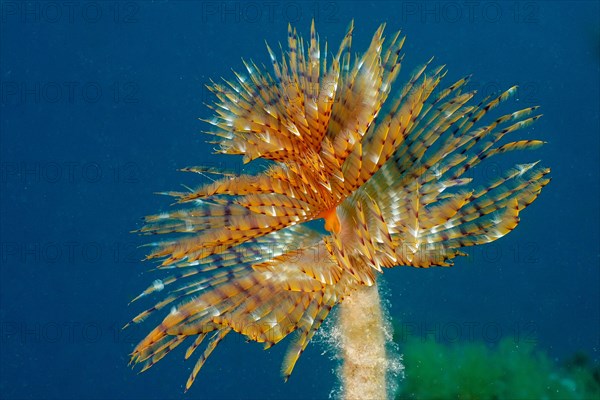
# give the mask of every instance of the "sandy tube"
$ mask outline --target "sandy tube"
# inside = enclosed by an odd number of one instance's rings
[[[383,317],[377,285],[369,287],[361,287],[344,300],[340,306],[340,327],[342,360],[342,399],[347,400],[383,400],[387,398],[386,389],[386,364],[385,333]]]

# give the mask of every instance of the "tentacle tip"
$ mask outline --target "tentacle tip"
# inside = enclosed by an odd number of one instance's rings
[[[128,304],[128,306],[135,302],[142,297],[143,297],[147,294],[143,293],[139,295],[131,300]]]

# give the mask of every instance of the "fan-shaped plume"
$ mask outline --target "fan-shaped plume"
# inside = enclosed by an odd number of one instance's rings
[[[376,31],[367,52],[352,61],[350,51],[354,26],[349,28],[337,52],[328,60],[326,47],[322,54],[313,23],[307,44],[290,26],[286,51],[278,58],[269,47],[273,73],[265,72],[252,62],[245,62],[246,73],[235,74],[234,79],[209,86],[217,98],[211,123],[220,154],[243,154],[245,162],[260,158],[271,161],[269,167],[259,174],[237,175],[212,168],[190,167],[185,170],[215,176],[215,180],[190,192],[169,192],[179,204],[173,211],[147,217],[141,234],[173,234],[170,239],[153,243],[149,259],[159,260],[158,270],[168,270],[168,277],[156,281],[135,300],[169,288],[168,296],[130,321],[136,324],[155,312],[169,307],[171,311],[134,349],[131,361],[147,369],[191,336],[188,358],[208,334],[209,338],[185,387],[189,388],[207,358],[226,335],[234,331],[269,348],[294,332],[281,372],[287,380],[298,359],[331,309],[361,285],[371,286],[383,269],[398,266],[450,266],[463,247],[492,242],[517,227],[520,213],[535,200],[549,180],[549,170],[535,162],[515,166],[485,186],[465,174],[486,159],[509,151],[538,148],[543,142],[529,139],[500,143],[539,118],[534,107],[512,112],[482,126],[479,119],[515,93],[516,87],[475,104],[474,93],[466,91],[468,76],[441,90],[445,69],[424,64],[388,99],[400,69],[403,38],[397,33],[384,39],[384,25]],[[326,232],[311,229],[302,223],[323,218]]]

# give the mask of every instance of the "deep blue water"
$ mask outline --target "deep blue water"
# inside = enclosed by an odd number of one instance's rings
[[[521,135],[549,142],[542,149],[509,157],[512,164],[540,160],[552,169],[553,180],[534,204],[523,213],[520,227],[499,242],[472,250],[470,258],[458,259],[453,269],[397,269],[385,272],[389,311],[408,336],[432,334],[441,341],[476,340],[492,344],[506,336],[535,342],[557,361],[581,349],[598,363],[600,357],[599,176],[599,84],[600,52],[599,7],[597,2],[462,2],[253,2],[249,3],[141,1],[1,2],[0,61],[1,97],[0,398],[326,398],[335,383],[334,365],[325,346],[313,343],[302,356],[289,382],[284,384],[279,374],[285,344],[264,353],[259,345],[230,336],[211,356],[189,394],[181,394],[193,361],[184,362],[182,352],[176,352],[141,376],[127,367],[128,353],[151,325],[120,331],[122,325],[149,304],[126,305],[155,278],[142,261],[144,250],[136,248],[146,240],[128,232],[140,226],[140,217],[167,209],[170,200],[152,193],[200,183],[197,177],[177,172],[180,167],[221,162],[199,132],[209,127],[196,119],[211,116],[202,103],[212,101],[203,84],[243,68],[241,57],[268,64],[264,40],[273,45],[285,41],[288,21],[306,35],[313,17],[322,42],[327,38],[330,52],[336,50],[350,20],[355,19],[354,51],[364,51],[379,23],[386,22],[388,31],[402,30],[407,36],[405,64],[398,80],[405,81],[413,69],[435,55],[434,63],[448,66],[446,84],[473,72],[473,86],[484,96],[518,83],[522,90],[501,111],[538,104],[545,116]],[[479,173],[494,175],[493,166]]]

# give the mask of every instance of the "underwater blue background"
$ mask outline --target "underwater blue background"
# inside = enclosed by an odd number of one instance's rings
[[[241,57],[269,65],[265,39],[274,47],[285,40],[289,21],[306,37],[313,17],[322,43],[328,40],[330,53],[336,50],[350,20],[355,19],[354,52],[363,53],[379,23],[386,22],[388,35],[400,28],[406,36],[405,59],[396,87],[408,78],[412,70],[435,55],[434,64],[448,65],[447,85],[469,73],[480,98],[519,83],[521,91],[493,116],[538,104],[545,117],[518,135],[548,141],[542,149],[505,156],[501,166],[538,161],[552,168],[552,180],[535,203],[522,213],[519,228],[495,243],[470,250],[468,258],[457,259],[454,268],[386,270],[383,286],[388,311],[401,331],[400,339],[431,334],[441,342],[483,341],[491,345],[506,337],[534,343],[558,362],[579,350],[600,362],[599,113],[600,31],[598,2],[319,2],[245,2],[147,1],[1,2],[0,40],[1,117],[0,340],[0,398],[68,398],[326,398],[337,384],[331,347],[315,340],[301,357],[288,383],[283,383],[279,371],[287,342],[266,351],[231,334],[209,359],[191,390],[183,395],[184,384],[195,360],[184,361],[180,348],[141,376],[127,366],[129,353],[155,321],[121,331],[123,325],[152,302],[127,303],[157,278],[150,263],[142,263],[146,238],[128,233],[140,226],[142,216],[168,209],[170,199],[152,193],[204,183],[201,177],[176,171],[191,164],[242,168],[235,157],[215,156],[201,131],[209,127],[197,119],[212,115],[203,104],[213,99],[203,85],[243,69]],[[499,164],[485,164],[475,173],[482,183],[497,176]]]

